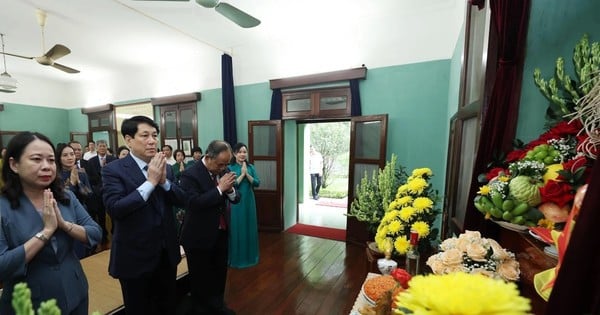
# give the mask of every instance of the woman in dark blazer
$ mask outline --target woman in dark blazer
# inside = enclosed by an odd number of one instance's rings
[[[4,291],[0,299],[0,315],[14,314],[11,302],[14,285],[20,282],[25,282],[31,290],[31,297],[34,309],[38,308],[41,302],[54,298],[63,314],[88,314],[88,284],[80,262],[74,251],[73,246],[75,241],[83,242],[90,246],[97,244],[101,238],[101,229],[91,218],[72,192],[65,190],[57,173],[56,159],[52,143],[47,137],[38,133],[24,132],[15,136],[9,143],[6,154],[6,164],[2,171],[2,177],[5,183],[0,198],[0,281],[4,286]]]

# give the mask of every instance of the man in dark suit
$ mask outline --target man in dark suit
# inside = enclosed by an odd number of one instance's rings
[[[109,265],[109,274],[120,281],[126,314],[173,314],[176,307],[176,268],[181,259],[172,209],[174,205],[183,206],[184,192],[174,183],[171,168],[167,165],[165,155],[157,150],[159,126],[152,120],[144,116],[135,116],[123,121],[121,131],[126,143],[130,149],[130,155],[108,164],[102,169],[104,189],[103,199],[114,226]]]
[[[83,160],[83,155],[82,146],[80,142],[75,140],[72,140],[67,144],[73,148],[76,160],[76,164],[78,169],[85,169],[86,166],[88,161],[84,159]]]
[[[107,244],[107,238],[108,232],[106,228],[106,212],[102,197],[103,186],[101,172],[104,166],[111,162],[116,160],[117,158],[107,153],[108,146],[106,140],[98,140],[96,143],[97,155],[89,159],[86,164],[86,172],[88,176],[93,193],[88,200],[88,210],[90,214],[102,228],[102,239],[101,246],[106,248]]]
[[[192,166],[183,172],[180,178],[180,186],[185,190],[188,197],[186,210],[181,237],[181,243],[185,251],[189,270],[191,294],[193,303],[193,314],[236,314],[232,310],[228,309],[224,302],[224,294],[227,274],[228,252],[229,215],[228,204],[240,202],[240,196],[234,188],[235,174],[228,171],[227,167],[232,157],[232,151],[230,145],[224,141],[215,140],[210,143],[203,158]]]

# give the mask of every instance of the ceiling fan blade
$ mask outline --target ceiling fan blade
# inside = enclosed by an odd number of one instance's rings
[[[0,92],[8,93],[12,93],[16,92],[16,90],[4,89],[0,88]]]
[[[71,53],[71,50],[65,46],[60,44],[57,44],[49,50],[43,55],[53,60],[56,60],[67,55]]]
[[[10,53],[0,52],[0,54],[2,54],[15,57],[26,59],[34,59],[34,57],[30,57],[14,54]]]
[[[259,25],[261,21],[242,11],[233,6],[226,3],[221,2],[216,5],[215,10],[235,23],[244,28],[250,28]]]
[[[79,73],[80,71],[57,63],[53,63],[51,66],[55,68],[63,71],[69,73]]]

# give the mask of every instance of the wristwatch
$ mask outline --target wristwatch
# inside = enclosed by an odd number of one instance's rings
[[[40,231],[36,235],[35,233],[35,237],[39,239],[44,242],[50,241],[49,240],[49,239],[44,233]]]

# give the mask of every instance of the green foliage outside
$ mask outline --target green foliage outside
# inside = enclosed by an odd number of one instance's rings
[[[329,198],[340,199],[344,198],[348,196],[348,176],[338,176],[334,175],[330,177],[331,183],[326,188],[322,188],[318,194],[322,197]]]
[[[323,170],[322,189],[326,189],[333,182],[332,172],[340,155],[348,156],[350,140],[350,122],[336,122],[332,123],[324,123],[312,124],[310,128],[310,134],[311,144],[323,156]],[[321,193],[320,193],[321,196],[326,196]]]

